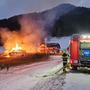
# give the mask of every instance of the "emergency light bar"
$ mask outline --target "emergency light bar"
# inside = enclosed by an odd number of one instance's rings
[[[90,38],[90,33],[89,35],[87,34],[85,35],[81,35],[82,38]]]

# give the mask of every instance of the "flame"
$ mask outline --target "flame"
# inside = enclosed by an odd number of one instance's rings
[[[13,54],[15,53],[14,52],[18,54],[20,53],[24,54],[22,53],[26,53],[25,52],[22,47],[21,47],[19,43],[16,42],[15,47],[13,47],[9,49],[7,47],[7,49],[4,53],[5,57],[9,58],[11,55],[9,54],[11,54],[15,56],[17,56]]]
[[[6,28],[5,29],[1,28],[0,29],[0,35],[2,36],[0,36],[3,42],[3,47],[5,48],[5,52],[3,53],[8,54],[12,52],[21,52],[25,51],[27,53],[38,53],[39,51],[38,49],[41,43],[44,39],[45,36],[41,27],[37,24],[33,22],[31,21],[33,20],[26,18],[28,17],[22,17],[19,21],[19,22],[21,26],[20,30],[16,31],[10,30]]]
[[[21,51],[19,52],[24,51],[27,53],[37,53],[38,51],[38,50],[41,40],[42,39],[38,38],[40,36],[35,35],[37,34],[33,35],[31,33],[29,37],[27,33],[27,35],[23,35],[23,33],[19,32],[14,32],[16,31],[12,32],[8,31],[3,31],[4,36],[3,34],[2,36],[3,38],[4,46],[3,46],[5,49],[5,53],[15,52],[19,51],[17,52]]]
[[[11,49],[11,52],[17,52],[23,49],[21,48],[23,47],[19,46],[19,45],[17,42],[15,47]]]

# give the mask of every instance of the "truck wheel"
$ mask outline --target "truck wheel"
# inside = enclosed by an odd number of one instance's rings
[[[77,70],[77,66],[72,66],[72,70]]]

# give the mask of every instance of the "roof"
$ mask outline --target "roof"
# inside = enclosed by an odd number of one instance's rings
[[[61,49],[60,44],[56,43],[47,43],[47,45],[46,43],[47,47],[56,47],[60,49],[60,47]]]

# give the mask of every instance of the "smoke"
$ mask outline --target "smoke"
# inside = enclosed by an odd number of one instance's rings
[[[1,25],[5,24],[5,25],[7,28],[5,29],[3,29],[1,28],[0,32],[1,38],[4,44],[5,49],[9,50],[14,47],[15,47],[16,42],[17,43],[25,50],[29,52],[33,52],[37,51],[37,49],[42,42],[44,42],[45,36],[46,38],[48,34],[51,35],[52,35],[54,25],[56,22],[60,17],[61,16],[67,13],[73,9],[74,8],[75,8],[74,6],[70,5],[62,5],[58,6],[50,10],[44,12],[38,13],[25,14],[20,16],[14,17],[13,16],[10,20],[9,18],[6,23],[1,23],[3,24]],[[21,26],[20,31],[16,30],[18,31],[15,31],[11,30],[11,32],[8,28],[10,28],[11,29],[13,28],[8,27],[7,26],[7,22],[8,24],[9,25],[15,27],[15,24],[17,27],[17,22],[14,21],[15,20],[17,21],[17,18]],[[14,22],[12,23],[13,20]],[[10,22],[11,21],[11,24]]]
[[[42,42],[43,42],[46,35],[46,32],[42,30],[42,26],[40,26],[40,25],[36,23],[27,16],[22,16],[19,20],[19,22],[21,26],[21,27],[20,31],[12,31],[14,30],[10,31],[10,30],[6,28],[6,29],[1,28],[0,31],[1,38],[4,44],[5,49],[9,51],[13,48],[14,48],[16,44],[17,44],[22,47],[22,49],[26,51],[27,52],[31,52],[31,53],[39,51],[38,50],[38,48]]]
[[[54,27],[55,27],[55,25],[58,21],[58,20],[62,18],[62,16],[68,13],[76,8],[75,6],[68,4],[63,4],[58,6],[57,6],[50,10],[49,10],[45,13],[44,14],[44,25],[43,25],[48,32],[49,30],[49,34],[52,35]]]
[[[28,46],[32,48],[30,48],[31,50],[34,45],[34,47],[35,51],[37,47],[43,42],[46,35],[46,32],[44,31],[42,26],[31,19],[30,18],[29,16],[24,16],[20,18],[21,30],[20,32],[21,34],[24,38],[23,43],[27,44],[25,45],[30,45]]]

